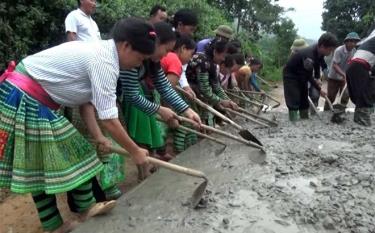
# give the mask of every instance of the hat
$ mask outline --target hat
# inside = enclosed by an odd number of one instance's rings
[[[304,39],[300,38],[301,39],[295,39],[290,49],[293,50],[298,50],[308,47],[308,45]]]
[[[344,40],[344,42],[348,40],[351,40],[360,41],[360,39],[359,35],[355,32],[350,32],[350,34],[349,32]]]
[[[223,37],[229,39],[231,39],[233,35],[233,31],[230,26],[224,25],[220,25],[215,31],[214,29],[215,34]]]

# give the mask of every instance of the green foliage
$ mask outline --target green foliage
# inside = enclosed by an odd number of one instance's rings
[[[326,0],[324,3],[325,12],[323,14],[323,20],[322,29],[336,34],[339,40],[343,41],[347,33],[354,31],[361,35],[362,37],[365,36],[370,26],[373,24],[375,16],[375,5],[373,0],[359,0],[355,1],[347,0]]]

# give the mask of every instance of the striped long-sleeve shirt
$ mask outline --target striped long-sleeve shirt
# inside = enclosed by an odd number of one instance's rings
[[[140,94],[139,88],[140,84],[139,83],[141,78],[145,76],[146,71],[144,65],[142,68],[138,68],[127,70],[121,70],[119,80],[121,87],[123,93],[124,101],[128,102],[132,104],[147,114],[151,115],[156,113],[161,105],[152,102]],[[159,65],[155,76],[151,78],[154,86],[161,96],[161,98],[179,114],[185,111],[189,106],[176,92],[172,87],[165,74]]]
[[[78,106],[85,103],[92,102],[98,113],[99,119],[111,119],[118,118],[118,110],[116,104],[116,87],[119,74],[119,60],[116,46],[114,40],[104,40],[95,42],[85,42],[79,41],[67,42],[27,57],[22,61],[28,74],[40,84],[55,102],[62,105],[71,107]]]
[[[190,61],[188,65],[186,73],[189,83],[200,98],[202,98],[210,104],[215,105],[221,101],[219,100],[228,100],[229,98],[225,92],[222,88],[220,84],[218,74],[219,76],[217,65],[210,61],[206,55],[201,53],[196,53]]]

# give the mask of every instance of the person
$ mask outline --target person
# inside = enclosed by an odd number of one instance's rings
[[[96,22],[92,19],[91,15],[95,13],[96,7],[96,0],[78,0],[78,9],[73,11],[68,14],[65,20],[65,30],[67,34],[67,41],[97,41],[101,40],[100,32]],[[112,199],[116,199],[122,195],[121,190],[116,186],[114,186],[105,190],[102,189],[96,177],[92,177],[92,187],[94,196],[96,201],[100,202]],[[64,107],[63,109],[65,117],[76,127],[82,131],[84,127],[78,115],[79,110],[78,107],[74,108]],[[67,196],[68,203],[71,211],[76,212],[77,208],[73,199],[72,193],[68,191]],[[99,157],[105,163],[109,162],[111,157],[118,156],[114,153]]]
[[[330,54],[335,48],[337,44],[337,38],[331,33],[324,33],[319,39],[317,44],[313,45],[301,50],[297,53],[291,55],[283,70],[284,96],[289,112],[289,119],[295,122],[298,118],[298,111],[301,119],[305,119],[309,118],[308,83],[309,82],[318,90],[321,96],[325,96],[326,94],[322,89],[316,78],[312,77],[314,72],[315,76],[320,76],[320,69],[324,61],[324,57]]]
[[[254,91],[260,92],[262,91],[258,83],[257,78],[257,73],[261,70],[263,66],[262,62],[259,59],[252,57],[249,60],[250,73],[250,77],[249,79],[250,85]]]
[[[123,110],[129,134],[139,145],[144,145],[148,150],[158,149],[164,145],[154,114],[157,113],[174,129],[178,124],[176,115],[173,111],[166,107],[161,106],[153,101],[152,92],[155,88],[160,93],[161,97],[169,106],[173,107],[178,114],[182,114],[196,122],[200,125],[201,121],[198,115],[180,97],[172,87],[161,67],[160,60],[170,51],[174,48],[176,42],[176,38],[171,26],[167,23],[163,22],[159,22],[154,25],[158,37],[156,49],[153,55],[143,63],[143,66],[129,70],[124,70],[120,72],[120,79],[123,95]],[[138,95],[141,90],[144,96]]]
[[[296,53],[302,49],[307,48],[308,46],[307,42],[302,38],[298,38],[294,40],[292,45],[290,49],[291,51],[291,55],[295,54]]]
[[[78,9],[74,10],[68,14],[65,20],[65,30],[67,34],[67,41],[76,41],[74,40],[83,41],[94,41],[101,40],[101,37],[99,29],[96,23],[91,16],[95,12],[96,8],[96,0],[78,0]]]
[[[148,20],[152,25],[159,22],[163,22],[167,21],[168,17],[167,10],[164,6],[159,5],[155,5],[151,8],[149,16],[149,20]]]
[[[220,85],[219,78],[219,74],[217,66],[223,62],[226,56],[227,42],[214,40],[207,49],[205,53],[195,53],[189,63],[186,72],[187,78],[191,87],[192,87],[198,98],[219,109],[228,108],[237,109],[238,107],[227,95]],[[204,123],[211,126],[215,125],[214,119],[212,114],[202,109],[200,113],[201,118]]]
[[[201,52],[201,53],[205,51],[205,47],[213,40],[215,39],[218,40],[223,40],[228,42],[228,41],[232,39],[233,35],[233,31],[232,28],[226,25],[221,25],[216,29],[214,30],[215,36],[216,37],[211,38],[207,38],[202,40],[197,43],[197,52]]]
[[[224,62],[221,63],[219,67],[220,73],[220,77],[219,79],[221,85],[224,90],[230,89],[228,90],[235,90],[239,87],[238,86],[235,75],[241,67],[245,64],[245,60],[243,54],[239,53],[235,53],[237,54],[228,54],[225,58]]]
[[[27,57],[18,64],[15,71],[13,65],[1,76],[0,93],[0,125],[2,149],[0,163],[0,188],[6,188],[18,194],[31,193],[44,231],[57,233],[70,231],[76,222],[64,222],[57,207],[55,194],[71,191],[79,211],[79,216],[81,221],[98,214],[107,212],[114,207],[115,201],[104,202],[95,204],[90,181],[103,167],[97,156],[95,148],[57,111],[60,106],[82,106],[82,117],[101,151],[107,151],[111,144],[96,125],[95,108],[103,126],[119,144],[127,150],[136,164],[146,164],[148,152],[135,144],[129,137],[118,119],[118,111],[116,105],[116,87],[120,67],[124,69],[139,66],[144,59],[154,52],[155,46],[154,28],[140,19],[122,19],[114,26],[113,39],[89,43],[78,41],[68,42]]]
[[[179,81],[183,72],[183,66],[189,62],[195,51],[196,45],[194,41],[190,36],[186,35],[179,35],[177,39],[174,49],[161,59],[161,66],[167,76],[168,79],[172,86],[173,87],[179,86]],[[188,147],[197,143],[198,139],[197,134],[187,132],[184,130],[178,128],[173,131],[173,147],[176,154],[180,153],[187,149]],[[187,94],[184,98],[188,100],[193,97],[189,94],[194,91],[192,91],[189,85],[183,88],[186,92],[187,90]],[[188,124],[185,123],[181,124],[187,127],[192,127]]]
[[[344,91],[341,101],[341,104],[345,106],[348,104],[349,98],[347,89],[343,89],[346,83],[346,72],[348,65],[348,63],[353,56],[356,51],[356,43],[361,40],[359,36],[356,32],[352,32],[347,34],[346,38],[344,40],[344,44],[338,47],[334,52],[333,58],[328,76],[327,97],[333,104],[335,100],[338,93]],[[327,110],[329,109],[328,103],[325,103],[324,109]]]
[[[371,126],[371,118],[370,120],[371,109],[374,105],[375,101],[375,37],[371,37],[373,38],[368,39],[360,45],[350,61],[349,66],[346,72],[347,81],[350,98],[355,105],[354,122],[367,127]]]
[[[185,8],[177,11],[173,17],[172,24],[174,28],[175,31],[182,35],[188,35],[193,36],[195,31],[196,31],[198,24],[198,16],[193,10]]]

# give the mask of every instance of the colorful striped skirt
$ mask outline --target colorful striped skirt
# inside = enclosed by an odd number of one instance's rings
[[[16,193],[26,193],[43,191],[49,194],[65,192],[74,189],[93,177],[101,170],[103,166],[97,157],[95,149],[85,139],[72,125],[67,119],[45,106],[7,81],[3,81],[0,86],[0,188],[6,188]]]

